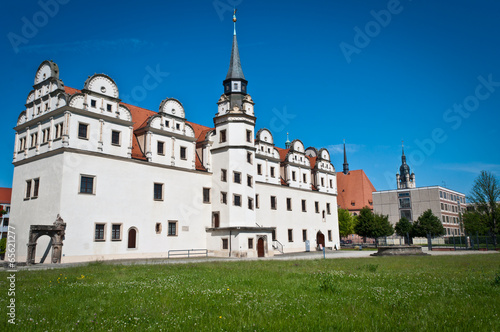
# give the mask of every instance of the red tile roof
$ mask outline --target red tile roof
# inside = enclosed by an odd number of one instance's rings
[[[195,138],[197,139],[197,142],[200,142],[205,140],[205,137],[208,132],[214,128],[212,128],[201,125],[188,121],[185,122],[190,125],[191,125],[194,131]]]
[[[64,88],[66,93],[71,95],[77,93],[81,92],[80,90],[73,88],[65,86]]]
[[[0,188],[0,203],[3,204],[10,204],[11,202],[12,188]]]
[[[372,196],[372,192],[376,191],[376,190],[366,175],[363,170],[354,170],[346,174],[339,172],[337,174],[338,203],[342,209],[346,209],[350,211],[356,210],[360,210],[364,207],[367,206],[373,210],[373,206],[369,202],[373,203]]]
[[[286,157],[286,156],[290,150],[291,149],[284,149],[277,147],[275,148],[278,150],[280,157],[281,162],[284,162]]]
[[[315,165],[316,165],[317,157],[313,157],[307,156],[308,160],[309,158],[310,164],[311,169],[314,169]]]

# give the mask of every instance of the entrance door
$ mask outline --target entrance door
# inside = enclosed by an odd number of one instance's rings
[[[318,231],[316,239],[317,244],[318,248],[321,244],[322,247],[325,247],[325,238],[324,234],[320,231]]]
[[[258,257],[265,257],[265,253],[264,242],[263,238],[259,238],[257,242],[257,249]]]
[[[133,228],[129,230],[128,235],[128,248],[136,248],[136,230]]]

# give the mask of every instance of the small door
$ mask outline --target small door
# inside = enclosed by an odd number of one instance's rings
[[[258,257],[265,257],[265,253],[264,242],[263,238],[259,238],[257,242],[257,249]]]
[[[136,248],[136,230],[132,228],[132,229],[129,230],[128,235],[128,248]]]
[[[213,227],[216,228],[220,227],[219,213],[217,212],[213,212]]]
[[[316,240],[318,248],[321,244],[322,247],[325,247],[325,238],[324,234],[320,231],[318,231]]]

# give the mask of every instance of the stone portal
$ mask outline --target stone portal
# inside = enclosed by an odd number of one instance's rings
[[[61,263],[62,249],[66,226],[66,224],[58,213],[56,220],[53,225],[31,225],[30,228],[27,261],[27,265],[35,264],[36,250],[37,241],[40,236],[47,235],[51,238],[52,246],[52,252],[51,263]]]

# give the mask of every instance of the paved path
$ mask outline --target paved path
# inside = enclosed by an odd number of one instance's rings
[[[323,258],[323,252],[312,251],[314,252],[305,252],[277,255],[273,257],[259,258],[247,258],[243,259],[235,258],[213,257],[189,258],[179,258],[167,259],[163,258],[155,259],[140,259],[118,260],[104,261],[103,264],[120,264],[125,265],[148,264],[180,264],[205,262],[224,261],[229,262],[233,261],[274,260],[296,260],[319,259]],[[371,250],[363,250],[359,251],[353,250],[348,250],[332,251],[328,250],[325,254],[326,259],[350,258],[372,257],[369,255],[377,251]],[[456,251],[429,251],[426,247],[422,247],[423,252],[433,256],[450,255],[464,255],[471,254],[475,255],[494,254],[500,254],[499,252],[495,251],[462,250]],[[83,266],[89,264],[89,262],[81,263],[49,264],[40,264],[29,266],[18,266],[16,270],[40,270]],[[6,271],[5,267],[1,267],[0,271]]]

